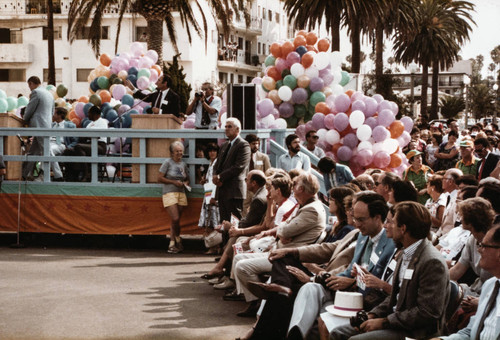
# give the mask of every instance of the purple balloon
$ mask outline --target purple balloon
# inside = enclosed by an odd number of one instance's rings
[[[349,96],[345,94],[340,94],[335,98],[334,102],[335,108],[337,111],[338,112],[343,112],[347,111],[351,103],[350,100]]]
[[[391,160],[390,156],[387,152],[383,151],[380,151],[376,153],[373,158],[373,162],[375,166],[382,169],[387,167],[389,165]]]
[[[390,102],[386,100],[383,100],[383,101],[379,103],[378,110],[379,112],[386,109],[391,110],[392,113],[392,106]]]
[[[364,97],[365,97],[363,93],[364,92],[358,91],[354,92],[351,96],[351,102],[352,102],[359,101],[357,100],[363,101]]]
[[[386,127],[388,127],[395,119],[394,115],[392,111],[388,109],[384,109],[384,110],[379,111],[378,119],[379,125]]]
[[[363,149],[359,151],[357,157],[358,163],[362,166],[368,166],[373,160],[373,154],[372,150],[367,149]]]
[[[397,115],[399,111],[399,107],[395,102],[391,101],[390,103],[391,107],[392,112],[393,110],[394,115]]]
[[[306,89],[298,87],[294,89],[292,93],[292,101],[296,104],[301,104],[305,103],[308,98],[308,94]]]
[[[338,150],[337,152],[337,156],[340,161],[349,161],[352,156],[352,151],[349,147],[345,146],[341,146]]]
[[[319,77],[313,77],[310,81],[309,87],[311,91],[316,92],[316,91],[320,91],[323,89],[324,85],[324,80]]]
[[[327,73],[322,76],[320,76],[323,80],[325,85],[327,86],[331,84],[333,82],[334,78],[333,73],[332,75],[331,71],[327,71],[329,72]]]
[[[283,70],[287,68],[287,61],[285,59],[281,58],[277,58],[275,64],[276,69],[281,73]]]
[[[312,123],[313,127],[317,130],[324,128],[325,128],[325,122],[324,124],[325,116],[323,113],[315,113],[312,118]]]
[[[385,127],[381,126],[376,126],[374,129],[373,127],[372,136],[375,142],[381,142],[390,137],[390,133]]]
[[[352,109],[352,111],[359,110],[363,112],[363,114],[366,109],[366,104],[361,100],[357,100],[353,102],[351,107]],[[365,116],[366,118],[366,113]]]
[[[376,113],[378,106],[378,104],[376,100],[372,98],[368,97],[366,97],[364,101],[366,109],[362,112],[364,112],[366,117],[370,117],[374,115]]]
[[[327,129],[331,130],[335,128],[334,122],[335,116],[335,115],[331,113],[327,115],[326,115],[324,119],[324,124]]]
[[[281,117],[286,118],[287,118],[291,117],[294,113],[294,108],[292,104],[288,102],[284,102],[279,105],[279,110],[278,108]]]
[[[321,70],[319,70],[319,77],[323,78],[326,74],[331,73],[330,70],[331,68],[329,67],[327,67]],[[328,66],[330,66],[329,64]]]
[[[410,133],[412,129],[414,124],[412,119],[410,117],[406,116],[403,117],[399,120],[403,123],[405,131],[408,131],[406,132]]]
[[[276,120],[277,119],[280,118],[280,113],[278,109],[279,108],[274,107],[276,108],[273,108],[272,114]]]
[[[301,140],[305,140],[306,128],[306,126],[302,124],[296,127],[295,133]]]
[[[379,103],[383,101],[384,100],[383,96],[379,94],[374,94],[372,98],[378,102],[376,103]]]
[[[377,119],[373,117],[370,117],[365,120],[364,124],[369,125],[372,129],[373,130],[378,124]]]
[[[128,105],[121,105],[118,109],[117,113],[118,113],[119,117],[120,116],[130,110],[130,106]]]
[[[257,106],[257,110],[258,110],[261,116],[262,119],[272,113],[274,106],[274,104],[272,100],[268,98],[267,98],[258,102]]]
[[[287,55],[286,60],[287,66],[290,67],[294,64],[300,62],[300,56],[298,52],[292,51]]]
[[[314,128],[312,124],[312,121],[308,121],[305,125],[306,133],[312,130],[314,130]]]
[[[339,131],[343,131],[349,124],[349,118],[345,113],[341,112],[334,116],[334,125],[336,130]]]
[[[355,133],[350,133],[346,135],[343,140],[343,144],[351,149],[354,149],[358,143],[358,139]]]

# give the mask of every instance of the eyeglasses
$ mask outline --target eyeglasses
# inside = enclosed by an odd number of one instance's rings
[[[316,136],[312,136],[309,138],[315,139],[319,139],[319,136],[315,135]]]
[[[485,148],[476,149],[478,148],[474,149],[474,152],[478,153],[482,153],[484,149],[485,151]]]
[[[496,245],[492,245],[486,244],[480,242],[478,245],[479,248],[487,248],[500,249],[500,246]]]
[[[359,223],[363,223],[371,217],[362,217],[356,218],[358,217],[353,217],[353,221],[356,223],[357,222]]]

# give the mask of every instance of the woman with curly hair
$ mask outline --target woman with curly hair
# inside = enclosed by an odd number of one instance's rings
[[[331,189],[329,193],[329,209],[330,213],[336,216],[337,220],[332,227],[332,229],[323,242],[334,242],[341,239],[351,231],[354,229],[353,225],[348,224],[347,218],[347,214],[345,209],[344,200],[347,196],[351,196],[355,193],[353,189],[345,186],[342,186]]]

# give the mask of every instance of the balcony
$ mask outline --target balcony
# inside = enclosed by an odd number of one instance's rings
[[[232,29],[240,33],[246,33],[247,35],[256,36],[262,34],[262,18],[257,17],[255,16],[251,16],[249,25],[247,28],[244,18],[240,16],[240,21],[233,17],[231,17],[231,23],[230,25]],[[218,27],[221,32],[221,26],[218,22]]]
[[[34,44],[0,44],[0,63],[32,63],[34,60]]]
[[[27,1],[26,2],[26,14],[47,14],[48,11],[46,1],[44,0],[29,0]],[[60,14],[61,12],[61,2],[57,0],[53,1],[53,13],[56,14]]]
[[[251,52],[239,49],[233,50],[225,50],[226,52],[219,56],[218,60],[217,65],[219,69],[227,69],[232,70],[239,69],[252,72],[258,72],[262,71],[261,66],[257,59],[255,64],[251,54]]]

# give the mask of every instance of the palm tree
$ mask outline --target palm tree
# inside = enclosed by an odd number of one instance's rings
[[[47,83],[51,85],[56,85],[55,72],[55,60],[54,37],[54,29],[53,18],[54,8],[52,0],[47,0],[47,31],[48,53],[48,74]]]
[[[447,119],[451,118],[455,118],[458,114],[464,110],[465,110],[465,102],[463,98],[461,97],[448,96],[440,99],[441,111],[442,116]]]
[[[470,29],[469,21],[473,22],[469,13],[474,8],[472,4],[466,1],[440,0],[421,0],[415,10],[415,15],[408,20],[406,27],[398,26],[394,39],[394,48],[396,60],[406,65],[412,62],[416,62],[422,66],[422,95],[421,116],[423,121],[428,121],[427,108],[428,67],[435,64],[435,68],[448,67],[457,59],[461,44],[468,39],[468,33]],[[434,84],[437,90],[437,76]],[[437,110],[433,113],[437,115]]]
[[[109,8],[118,8],[119,15],[117,36],[115,43],[115,54],[117,50],[121,23],[125,12],[129,10],[142,16],[146,19],[148,32],[147,40],[148,48],[156,51],[159,55],[158,64],[162,64],[163,36],[163,22],[165,22],[168,35],[176,52],[179,53],[177,45],[177,33],[175,28],[174,13],[177,12],[187,35],[190,44],[192,40],[192,30],[201,37],[204,31],[205,48],[208,40],[207,18],[198,0],[189,1],[183,0],[76,0],[71,2],[68,15],[68,41],[73,42],[79,32],[83,30],[91,19],[88,39],[97,57],[100,53],[100,44],[103,13]],[[213,18],[219,22],[226,37],[230,30],[231,17],[234,12],[237,20],[243,13],[247,26],[251,20],[245,6],[245,0],[233,1],[228,2],[224,0],[207,0],[208,4],[212,11]],[[198,9],[201,13],[203,30],[200,26],[193,13],[193,7]]]

